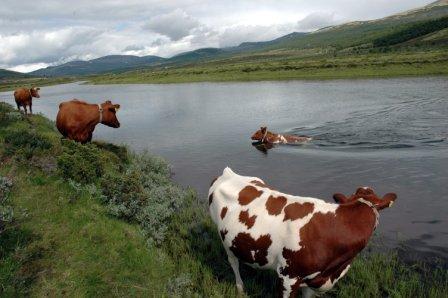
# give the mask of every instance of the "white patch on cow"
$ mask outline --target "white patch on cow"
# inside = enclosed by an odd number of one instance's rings
[[[282,143],[288,143],[288,142],[284,136],[282,135],[280,135],[280,139]]]
[[[334,280],[333,285],[337,283],[343,276],[345,276],[349,269],[351,265],[347,265],[347,267],[343,270],[338,278]]]
[[[289,279],[291,278],[283,277],[283,286],[285,290],[283,292],[283,297],[289,297],[292,290],[292,286],[297,283],[297,278]]]
[[[315,278],[315,277],[321,273],[320,271],[313,273],[303,278],[303,280],[307,280]]]

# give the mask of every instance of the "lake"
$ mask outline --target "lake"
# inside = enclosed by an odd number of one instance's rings
[[[41,88],[41,100],[34,100],[33,108],[54,120],[60,102],[75,98],[84,99],[95,104],[107,99],[122,105],[118,115],[121,125],[118,130],[99,125],[95,131],[94,138],[127,145],[137,151],[147,150],[165,157],[173,167],[174,179],[182,185],[195,187],[204,199],[211,180],[220,174],[226,165],[242,175],[257,176],[281,191],[298,195],[315,197],[330,201],[334,192],[352,194],[358,186],[370,186],[378,193],[397,192],[398,198],[393,208],[382,211],[378,230],[387,244],[398,244],[418,253],[448,259],[448,78],[436,77],[432,78],[416,78],[353,80],[175,84],[161,85],[84,85],[75,83]],[[302,146],[279,146],[265,152],[251,145],[250,135],[262,125],[274,132],[311,135],[315,140]],[[12,92],[2,92],[0,100],[13,103]]]

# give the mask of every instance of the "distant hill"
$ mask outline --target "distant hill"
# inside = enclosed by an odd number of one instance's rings
[[[42,77],[63,76],[86,75],[93,74],[97,74],[106,72],[127,70],[153,65],[161,62],[165,59],[157,56],[145,56],[141,57],[129,55],[110,55],[87,61],[73,61],[56,66],[52,66],[34,71],[29,74]]]
[[[0,69],[0,80],[9,79],[26,78],[28,78],[32,76],[30,75],[18,72],[2,69]]]
[[[147,56],[143,57],[119,55],[107,56],[88,61],[74,61],[60,65],[37,70],[29,74],[40,76],[57,76],[84,75],[132,70],[140,68],[155,67],[170,67],[231,58],[236,59],[248,59],[252,57],[267,57],[273,53],[278,56],[289,51],[306,51],[308,56],[312,53],[326,53],[333,51],[339,51],[346,52],[356,48],[369,49],[386,46],[443,46],[448,45],[448,34],[445,21],[428,31],[426,27],[430,24],[432,20],[441,19],[448,16],[448,0],[439,0],[426,6],[397,14],[377,20],[361,21],[352,22],[336,26],[332,26],[308,33],[294,32],[270,41],[256,42],[243,42],[239,46],[224,48],[204,48],[179,54],[170,58],[163,58],[155,56]],[[401,35],[406,33],[406,39]]]
[[[441,0],[420,8],[376,20],[352,22],[336,26],[327,27],[308,34],[301,35],[284,40],[280,40],[277,43],[266,46],[258,50],[287,49],[292,49],[319,48],[331,46],[340,49],[355,46],[363,45],[371,43],[376,39],[386,35],[390,34],[401,27],[405,27],[411,23],[430,20],[448,16],[448,0]]]

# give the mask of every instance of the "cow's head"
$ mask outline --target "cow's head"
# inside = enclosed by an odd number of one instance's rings
[[[340,204],[344,204],[352,202],[361,199],[361,198],[371,203],[375,206],[377,210],[381,210],[388,207],[391,207],[394,201],[396,200],[397,196],[395,193],[389,193],[385,194],[382,198],[379,198],[371,188],[367,187],[362,187],[357,189],[355,193],[348,197],[343,194],[337,193],[333,195],[333,199]]]
[[[102,116],[102,124],[115,128],[116,128],[120,127],[120,123],[116,117],[116,113],[120,107],[120,105],[118,104],[112,104],[111,101],[107,101],[100,105],[103,109]]]
[[[267,132],[267,127],[262,127],[252,135],[251,139],[257,141],[262,142],[266,136]]]
[[[32,97],[39,98],[40,98],[40,96],[38,92],[41,89],[37,87],[34,87],[30,89],[30,93]]]

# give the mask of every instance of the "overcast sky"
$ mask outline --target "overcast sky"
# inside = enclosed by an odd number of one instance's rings
[[[0,11],[0,67],[25,72],[78,59],[87,60],[110,54],[153,55],[169,57],[178,53],[203,47],[221,47],[234,46],[245,41],[260,41],[269,40],[296,31],[310,31],[323,27],[349,21],[374,19],[422,6],[435,0],[248,0],[231,1],[181,0],[16,0],[1,0]]]

